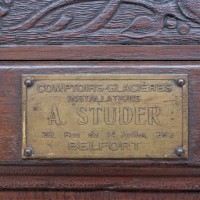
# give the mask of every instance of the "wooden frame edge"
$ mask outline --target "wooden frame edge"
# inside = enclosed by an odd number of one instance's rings
[[[200,46],[197,45],[161,46],[154,45],[150,46],[142,46],[144,45],[137,46],[117,45],[115,46],[0,46],[0,59],[1,61],[32,60],[46,60],[50,61],[61,60],[77,61],[84,60],[122,60],[126,61],[141,60],[150,60],[154,61],[162,60],[164,61],[171,60],[175,61],[180,60],[184,61],[189,60],[200,60]]]

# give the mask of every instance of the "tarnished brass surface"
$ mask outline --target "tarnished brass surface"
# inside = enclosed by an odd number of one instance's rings
[[[92,159],[99,158],[103,159],[138,158],[188,158],[188,79],[187,75],[179,74],[164,74],[160,75],[156,74],[122,74],[118,75],[104,74],[95,74],[67,75],[23,75],[22,80],[22,109],[23,117],[22,121],[23,133],[22,158],[36,158],[55,159],[59,158],[78,159]]]

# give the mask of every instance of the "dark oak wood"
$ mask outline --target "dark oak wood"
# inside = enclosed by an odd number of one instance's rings
[[[0,188],[6,190],[42,189],[51,190],[96,190],[123,191],[131,190],[150,191],[154,190],[161,191],[178,191],[182,190],[195,191],[200,190],[200,168],[199,123],[200,110],[199,106],[200,94],[200,84],[199,77],[200,73],[199,62],[101,62],[88,62],[41,62],[1,62],[0,71],[0,147],[1,154],[0,155]],[[175,73],[179,74],[183,73],[189,75],[189,158],[177,160],[151,159],[107,160],[21,160],[21,74],[53,74],[76,73],[80,74],[85,73],[108,73],[112,74],[117,73],[123,74],[152,73]]]
[[[113,46],[106,45],[108,46],[52,46],[0,46],[0,60],[46,60],[52,61],[55,60],[75,60],[73,61],[82,60],[125,60],[152,60],[156,61],[161,60],[186,60],[184,61],[193,60],[197,61],[200,60],[200,46],[191,46],[187,45],[181,46],[176,46],[172,45],[168,46],[155,46],[157,45],[149,46],[142,46],[144,45],[136,46],[121,46],[117,45]]]
[[[32,0],[28,1],[24,0],[3,0],[0,4],[0,13],[1,25],[0,44],[3,45],[89,45],[164,45],[195,45],[199,44],[200,34],[199,30],[200,26],[200,12],[199,14],[200,2],[197,0],[132,0],[57,0],[48,0],[38,1]]]
[[[55,190],[68,191],[73,190],[78,192],[81,191],[99,191],[97,190],[104,191],[164,191],[172,192],[183,191],[199,191],[200,187],[199,183],[200,179],[199,177],[172,177],[168,176],[164,177],[157,177],[153,178],[149,177],[145,177],[123,176],[114,176],[114,174],[111,176],[75,176],[55,176],[57,175],[45,176],[42,175],[38,176],[20,176],[16,175],[12,176],[0,176],[1,181],[0,186],[1,190],[46,190],[51,191]],[[23,171],[23,165],[22,168]]]
[[[48,0],[40,1],[4,0],[0,2],[0,60],[199,60],[200,48],[199,49],[200,29],[200,4],[198,0],[154,0],[150,2],[149,0],[90,0]]]
[[[95,191],[97,192],[78,192],[80,193],[74,192],[56,192],[34,191],[35,192],[28,191],[23,191],[19,192],[0,192],[0,198],[3,200],[9,200],[13,199],[20,200],[42,200],[46,199],[51,200],[89,200],[87,199],[96,200],[144,200],[188,200],[199,199],[199,193],[183,192],[172,193],[162,192],[111,192],[107,191],[103,192]]]

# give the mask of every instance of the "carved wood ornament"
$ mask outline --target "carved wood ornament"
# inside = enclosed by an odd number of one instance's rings
[[[55,1],[51,0],[32,0],[28,1],[22,0],[4,0],[0,2],[0,44],[72,44],[149,44],[198,44],[200,37],[200,1],[198,0],[59,0]]]

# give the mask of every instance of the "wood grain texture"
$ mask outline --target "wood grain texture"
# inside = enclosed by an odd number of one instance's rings
[[[22,191],[20,192],[0,192],[0,196],[1,200],[28,200],[26,199],[33,200],[65,200],[134,200],[186,200],[192,200],[194,199],[199,200],[199,194],[198,192],[194,193],[188,192],[179,192],[175,193],[165,192],[108,192],[110,191],[101,192],[95,191],[97,192],[58,192],[32,191]]]
[[[51,191],[56,190],[64,191],[65,190],[69,191],[71,190],[78,191],[103,191],[169,191],[173,192],[180,191],[191,191],[195,192],[200,190],[200,178],[198,177],[165,177],[157,177],[153,178],[149,177],[144,177],[122,176],[97,176],[78,176],[80,177],[72,176],[58,176],[54,175],[48,176],[16,176],[0,176],[1,181],[0,186],[1,190],[47,190]]]
[[[3,45],[89,45],[153,45],[199,45],[200,33],[200,2],[196,0],[109,0],[45,0],[41,1],[33,0],[28,1],[24,0],[2,0],[0,3],[0,44]]]
[[[149,46],[145,46],[141,45],[135,46],[122,46],[118,45],[113,46],[111,45],[101,46],[103,45],[97,46],[57,46],[52,45],[46,46],[0,46],[0,60],[47,60],[51,61],[58,60],[75,60],[73,61],[82,60],[80,61],[87,60],[125,60],[152,60],[156,61],[161,60],[186,60],[184,61],[193,60],[200,60],[200,46],[188,46],[190,45],[178,46],[171,45],[169,46],[155,46],[157,45]]]
[[[200,74],[200,62],[102,62],[52,62],[1,62],[0,71],[0,148],[1,153],[0,156],[0,189],[7,190],[41,189],[50,190],[107,190],[111,191],[132,190],[153,191],[151,190],[164,191],[162,190],[170,191],[191,190],[196,191],[200,190],[200,152],[199,121],[200,109],[199,105],[200,97],[200,82],[199,78]],[[75,73],[79,74],[86,73],[109,73],[113,74],[118,73],[122,74],[155,73],[162,73],[189,74],[189,158],[176,160],[154,159],[92,160],[22,160],[21,155],[21,74],[71,74]]]

